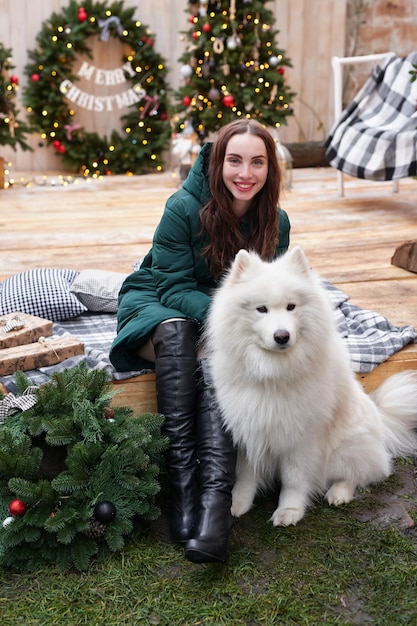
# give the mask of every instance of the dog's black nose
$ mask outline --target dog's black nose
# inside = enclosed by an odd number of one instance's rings
[[[287,344],[290,338],[290,335],[288,331],[284,330],[276,330],[274,334],[274,340],[277,344],[282,345],[283,345]]]

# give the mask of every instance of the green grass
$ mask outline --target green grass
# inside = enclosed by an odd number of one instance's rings
[[[234,523],[229,545],[229,558],[226,565],[195,565],[185,560],[182,549],[167,540],[165,516],[152,524],[146,534],[129,542],[122,553],[116,554],[104,563],[93,564],[87,573],[62,573],[48,567],[27,575],[3,571],[0,575],[0,617],[2,626],[28,626],[133,625],[194,626],[200,625],[255,626],[287,625],[302,626],[371,624],[380,626],[417,625],[417,534],[414,529],[404,530],[393,520],[382,525],[377,523],[384,504],[400,490],[402,502],[407,502],[411,515],[417,520],[417,501],[414,505],[413,480],[404,491],[401,480],[403,474],[413,475],[413,466],[399,466],[399,472],[383,485],[373,489],[348,506],[336,509],[319,502],[296,527],[276,529],[267,521],[271,512],[268,499],[259,499],[251,512]],[[367,511],[367,521],[360,521]]]

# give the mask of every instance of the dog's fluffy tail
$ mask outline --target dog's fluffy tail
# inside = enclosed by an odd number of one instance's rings
[[[411,456],[417,452],[417,372],[409,371],[395,374],[386,380],[370,395],[376,404],[382,417],[385,430],[385,444],[388,451],[394,458]]]

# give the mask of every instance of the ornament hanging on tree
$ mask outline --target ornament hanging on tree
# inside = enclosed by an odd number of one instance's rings
[[[193,73],[193,68],[188,64],[184,64],[180,69],[180,73],[183,78],[189,78]]]
[[[2,525],[4,529],[8,527],[15,519],[15,517],[11,516],[9,516],[3,520]]]
[[[234,96],[232,94],[228,94],[223,97],[223,104],[227,107],[232,108],[235,104]]]
[[[85,21],[88,19],[88,15],[84,8],[85,7],[79,7],[77,18],[80,23],[81,23]]]
[[[101,523],[105,524],[109,523],[115,519],[116,515],[116,508],[114,504],[108,501],[102,501],[98,502],[94,509],[93,515],[96,520]]]
[[[16,500],[11,501],[9,505],[9,511],[12,516],[19,517],[24,515],[27,509],[27,504],[23,501],[19,499],[14,499]]]
[[[221,96],[220,92],[217,88],[213,87],[209,89],[208,96],[212,101],[219,100]]]
[[[199,13],[201,17],[206,17],[207,15],[207,10],[208,0],[200,0],[200,4]]]

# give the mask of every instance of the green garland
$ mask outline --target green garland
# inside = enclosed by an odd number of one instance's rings
[[[9,145],[15,150],[18,144],[24,150],[31,150],[30,146],[26,143],[26,134],[29,133],[29,128],[19,117],[19,112],[16,106],[16,91],[18,87],[18,76],[9,73],[15,68],[12,62],[12,49],[6,49],[0,42],[0,145]]]
[[[135,531],[143,530],[143,523],[159,516],[160,512],[155,503],[155,496],[161,488],[158,481],[166,440],[159,434],[163,417],[158,414],[146,414],[136,418],[128,407],[110,407],[113,393],[107,373],[99,370],[89,371],[83,362],[77,366],[55,374],[50,382],[32,389],[23,372],[16,372],[16,384],[21,395],[12,398],[16,403],[29,399],[33,406],[25,410],[23,406],[7,409],[8,415],[0,421],[0,566],[19,570],[32,570],[50,563],[64,571],[74,567],[81,571],[87,569],[92,558],[101,560],[113,552],[121,550],[127,537]]]
[[[124,9],[122,1],[110,3],[86,0],[80,4],[74,0],[70,0],[69,6],[60,13],[53,13],[49,20],[45,21],[37,37],[37,49],[28,52],[31,61],[24,69],[29,80],[23,96],[32,129],[41,133],[41,139],[53,147],[67,165],[84,175],[101,174],[140,173],[163,169],[162,153],[167,149],[171,131],[168,113],[168,90],[165,79],[167,72],[164,60],[154,49],[154,40],[147,27],[133,18],[134,8]],[[93,58],[87,40],[95,36],[111,45],[111,39],[116,38],[131,48],[120,62],[130,97],[130,113],[122,116],[121,120],[124,130],[120,132],[113,131],[109,139],[81,127],[76,121],[76,116],[66,95],[70,86],[76,87],[78,78],[72,70],[78,54]]]

